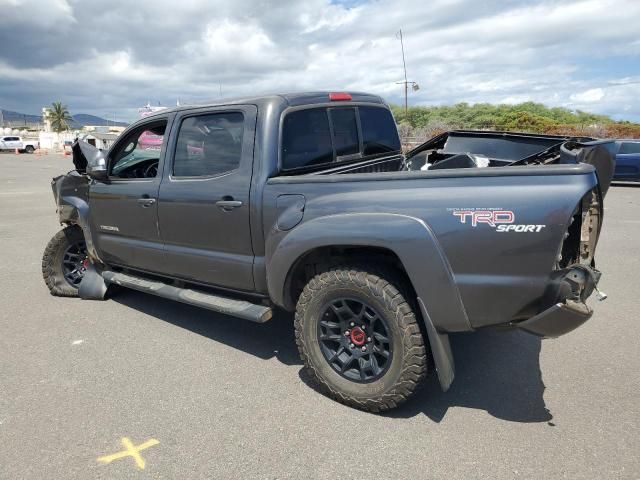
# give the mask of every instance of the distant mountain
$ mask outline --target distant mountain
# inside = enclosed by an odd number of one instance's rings
[[[24,124],[37,123],[41,122],[42,119],[40,115],[34,115],[24,114],[17,112],[1,109],[2,115],[5,124],[10,124],[13,126],[17,126],[21,123]]]
[[[111,120],[107,120],[93,115],[85,114],[77,114],[72,116],[74,122],[82,126],[88,125],[99,126],[128,126],[128,123],[122,122],[115,122]]]
[[[116,122],[92,115],[86,114],[77,114],[72,116],[73,122],[69,125],[73,129],[77,129],[87,125],[98,126],[127,126],[129,123],[121,122]],[[2,109],[1,110],[5,125],[13,127],[19,127],[20,125],[41,123],[42,119],[41,115],[31,115]]]

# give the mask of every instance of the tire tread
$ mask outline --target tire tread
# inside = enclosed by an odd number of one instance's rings
[[[395,274],[390,271],[374,269],[367,265],[357,266],[336,267],[318,274],[310,280],[304,288],[297,303],[294,322],[295,330],[295,338],[299,353],[311,378],[325,394],[343,404],[366,411],[379,412],[391,409],[406,401],[415,391],[427,375],[428,359],[428,350],[413,310],[399,289],[402,288],[402,280],[395,281]],[[302,333],[305,313],[314,294],[327,287],[335,285],[344,286],[345,283],[351,283],[364,289],[366,293],[378,298],[393,312],[393,316],[402,333],[403,349],[403,365],[397,382],[391,390],[377,397],[361,398],[341,392],[329,384],[312,364],[308,352],[309,348]]]
[[[45,248],[42,260],[42,274],[46,285],[50,291],[51,295],[65,297],[78,297],[78,290],[70,285],[64,278],[59,260],[59,256],[62,248],[68,244],[71,240],[78,235],[82,236],[82,232],[79,226],[75,225],[70,225],[56,233],[51,239]]]

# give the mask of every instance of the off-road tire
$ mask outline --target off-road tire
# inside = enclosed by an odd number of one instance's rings
[[[426,377],[429,358],[428,348],[413,310],[408,301],[409,296],[403,288],[403,283],[391,271],[379,270],[366,265],[333,268],[312,278],[304,288],[298,300],[295,315],[295,336],[298,349],[308,375],[323,393],[343,404],[366,411],[379,412],[394,408],[408,399]],[[360,383],[347,379],[334,370],[321,352],[317,328],[327,302],[344,297],[363,299],[384,317],[390,329],[394,351],[390,365],[381,377],[369,383]]]
[[[65,278],[62,267],[62,258],[68,246],[84,239],[83,233],[80,227],[76,225],[71,225],[61,230],[53,236],[45,248],[42,260],[42,272],[44,280],[51,294],[55,296],[70,297],[78,297],[78,289],[70,284]]]

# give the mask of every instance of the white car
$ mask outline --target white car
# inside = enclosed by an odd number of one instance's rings
[[[21,152],[32,153],[39,147],[39,142],[32,140],[23,140],[20,136],[6,135],[4,136],[0,136],[0,150],[13,150],[17,149]]]

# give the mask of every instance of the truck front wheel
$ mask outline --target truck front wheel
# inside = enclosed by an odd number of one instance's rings
[[[52,295],[71,297],[77,296],[79,285],[84,275],[88,262],[86,244],[81,228],[75,224],[65,228],[52,237],[45,249],[42,261],[42,271],[44,280]]]
[[[427,373],[427,349],[414,313],[391,272],[372,273],[368,267],[350,267],[330,270],[315,276],[308,282],[298,300],[295,317],[296,342],[307,371],[313,381],[329,396],[344,404],[367,411],[377,412],[394,408],[411,396]]]

